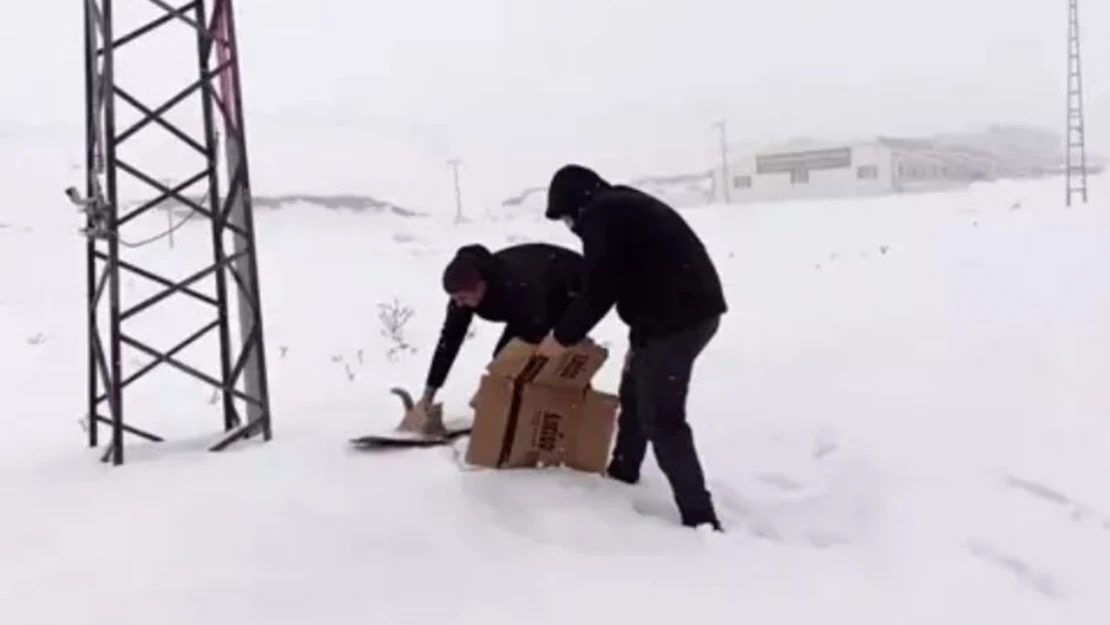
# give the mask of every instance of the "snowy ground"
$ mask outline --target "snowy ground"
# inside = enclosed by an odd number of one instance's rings
[[[0,623],[7,625],[377,623],[627,622],[928,624],[977,623],[1105,623],[1110,621],[1110,495],[1106,489],[1110,346],[1110,219],[1105,212],[1109,180],[1096,180],[1092,206],[1064,210],[1060,181],[982,186],[968,192],[880,200],[706,208],[687,212],[719,261],[733,311],[698,365],[691,401],[692,420],[713,490],[732,532],[710,537],[677,528],[665,483],[649,458],[646,482],[634,489],[564,470],[504,473],[464,470],[451,449],[433,449],[375,456],[348,452],[346,438],[399,416],[389,385],[420,387],[445,302],[438,289],[440,267],[458,245],[479,240],[491,247],[538,238],[578,246],[560,226],[529,218],[489,225],[352,213],[299,205],[257,217],[276,440],[216,455],[201,450],[221,426],[208,389],[169,369],[136,383],[127,408],[131,422],[170,438],[159,447],[130,440],[125,467],[102,466],[84,443],[84,248],[60,192],[67,163],[45,151],[19,153],[14,199],[0,215],[0,391],[9,399],[0,419]],[[170,274],[186,275],[207,259],[204,227],[189,225],[174,237],[133,251]],[[204,323],[203,309],[186,300],[135,318],[135,333],[166,348]],[[444,394],[449,411],[463,408],[500,328],[477,324]],[[395,344],[380,334],[379,306],[395,300],[416,312],[403,331],[415,351],[388,352]],[[615,348],[597,386],[615,389],[624,329],[611,317],[598,335]],[[211,368],[215,355],[210,343],[184,358]],[[137,277],[126,284],[131,300],[147,287]],[[165,217],[152,216],[144,226],[157,233]]]

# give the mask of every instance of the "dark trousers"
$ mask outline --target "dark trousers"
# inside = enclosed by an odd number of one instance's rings
[[[638,480],[641,467],[650,441],[657,463],[669,482],[684,525],[719,524],[687,420],[686,405],[689,384],[695,360],[716,333],[719,326],[719,317],[714,317],[677,333],[635,348],[621,379],[618,430],[609,472],[612,477],[631,483]]]

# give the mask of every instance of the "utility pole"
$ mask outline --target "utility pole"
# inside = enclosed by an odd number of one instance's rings
[[[728,163],[727,124],[727,120],[720,120],[712,124],[719,129],[719,134],[721,158],[721,182],[724,198],[726,204],[731,202],[731,184]]]
[[[463,210],[461,196],[461,189],[459,177],[459,169],[460,159],[453,159],[448,161],[448,165],[451,167],[453,174],[453,180],[455,192],[456,206],[455,224],[461,223]]]
[[[1078,0],[1069,0],[1067,70],[1066,179],[1066,205],[1071,207],[1073,195],[1079,195],[1083,203],[1087,204],[1087,172],[1085,146],[1085,135],[1080,53],[1080,42],[1078,8]]]

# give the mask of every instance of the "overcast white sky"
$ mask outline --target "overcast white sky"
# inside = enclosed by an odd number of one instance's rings
[[[716,148],[712,120],[726,117],[737,144],[801,135],[848,135],[949,130],[993,121],[1043,124],[1060,132],[1064,122],[1066,0],[540,0],[331,0],[313,3],[287,0],[236,1],[243,55],[246,104],[255,128],[311,128],[341,120],[367,147],[417,144],[435,168],[446,156],[459,155],[473,168],[509,170],[526,186],[564,160],[579,159],[617,170],[691,169],[710,163]],[[26,126],[45,127],[81,124],[81,17],[78,3],[68,0],[0,0],[0,69],[0,131]],[[1110,41],[1110,2],[1081,0],[1089,132],[1096,147],[1110,137]],[[119,13],[150,4],[145,0],[114,0]]]

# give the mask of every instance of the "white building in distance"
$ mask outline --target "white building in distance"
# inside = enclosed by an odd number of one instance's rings
[[[721,179],[729,180],[728,200],[732,202],[751,202],[776,200],[879,196],[897,192],[941,190],[966,186],[976,180],[990,179],[994,164],[991,155],[962,153],[958,150],[940,149],[926,141],[879,138],[834,146],[796,146],[770,150],[734,159],[728,164],[727,179],[718,166],[714,175],[714,200],[723,202],[727,198]]]
[[[964,187],[976,181],[1036,177],[1059,174],[1064,166],[1060,141],[1054,134],[1036,129],[1013,126],[995,126],[978,133],[944,134],[918,138],[877,137],[837,144],[817,144],[811,141],[798,141],[769,148],[754,154],[732,159],[723,173],[718,165],[713,172],[713,199],[719,202],[727,200],[723,181],[728,182],[727,197],[733,202],[873,196],[904,192],[933,191]]]

